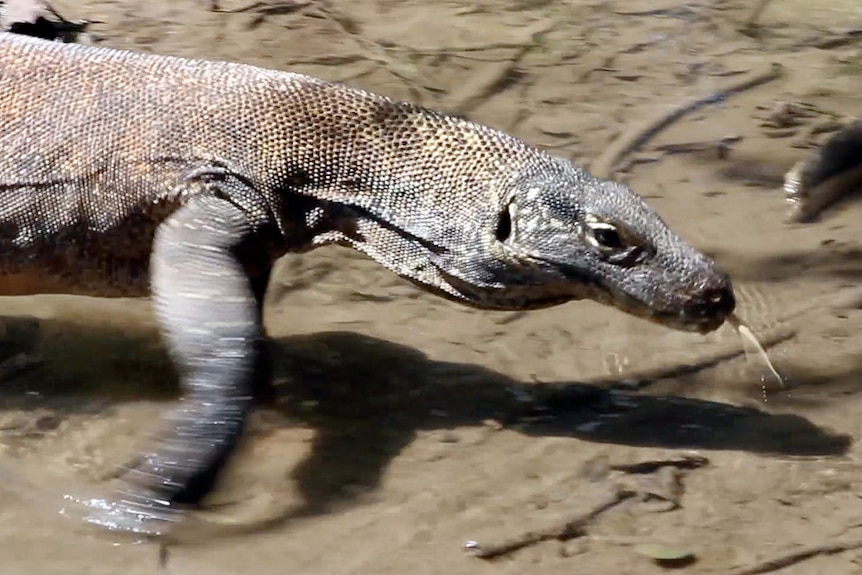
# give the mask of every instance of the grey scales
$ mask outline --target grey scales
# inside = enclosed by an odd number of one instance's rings
[[[186,59],[61,43],[2,33],[0,44],[0,295],[59,293],[109,297],[151,295],[163,338],[180,372],[184,396],[149,449],[123,475],[124,486],[113,497],[115,519],[105,521],[119,528],[178,516],[210,492],[241,437],[256,391],[270,374],[262,323],[263,299],[274,261],[287,252],[302,252],[330,244],[351,245],[405,279],[443,297],[479,308],[501,310],[537,309],[588,298],[673,328],[703,333],[719,328],[736,306],[731,280],[713,261],[680,239],[638,195],[621,183],[597,179],[572,164],[489,127],[342,85],[298,74],[224,62]]]

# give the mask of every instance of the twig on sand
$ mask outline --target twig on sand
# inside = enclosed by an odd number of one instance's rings
[[[210,1],[210,10],[213,12],[226,13],[232,13],[236,14],[250,12],[257,13],[262,16],[286,14],[297,11],[311,4],[310,0],[308,1],[270,2],[257,1],[243,7],[230,9],[222,8],[219,1]]]
[[[542,37],[553,30],[557,25],[555,21],[544,22],[540,27],[530,31],[528,36],[518,47],[515,53],[505,60],[489,63],[483,66],[482,70],[450,97],[451,102],[448,106],[449,111],[457,115],[465,115],[471,112],[507,85],[521,63],[522,59],[535,47]]]
[[[825,37],[817,36],[802,45],[812,46],[821,49],[832,49],[842,47],[859,41],[862,36],[862,28],[856,27],[847,30],[827,33]]]
[[[564,541],[585,535],[585,528],[600,515],[625,501],[638,495],[636,491],[617,489],[611,496],[588,512],[570,520],[561,525],[556,525],[536,531],[529,531],[517,537],[501,543],[489,545],[482,545],[470,542],[466,547],[477,557],[484,559],[493,559],[541,542],[555,539]]]
[[[752,9],[745,21],[744,25],[740,31],[748,35],[752,35],[757,28],[759,19],[765,9],[771,0],[758,0]]]
[[[620,471],[627,474],[649,474],[654,473],[664,467],[671,467],[682,470],[693,470],[701,468],[709,464],[709,460],[705,457],[697,455],[684,455],[679,457],[669,459],[649,461],[645,461],[634,463],[611,464],[607,467],[611,470]]]
[[[344,35],[352,40],[362,51],[363,57],[379,64],[387,71],[397,78],[401,80],[411,95],[417,102],[421,103],[422,93],[416,88],[418,72],[412,67],[396,61],[392,58],[386,48],[379,42],[367,38],[362,35],[359,23],[336,8],[330,0],[319,0],[316,4],[316,16],[328,21],[332,24]]]
[[[729,571],[726,575],[757,575],[776,571],[812,558],[825,555],[832,555],[862,548],[862,539],[857,539],[844,542],[807,546],[795,549],[781,554],[753,565]]]
[[[719,89],[708,94],[695,97],[657,115],[625,132],[604,151],[590,166],[590,172],[597,177],[608,178],[613,176],[616,165],[628,154],[638,149],[661,131],[686,114],[723,99],[732,94],[746,90],[780,78],[785,70],[780,64],[772,63],[766,68],[754,70],[730,81]]]
[[[587,527],[602,514],[627,500],[638,497],[644,502],[656,498],[671,502],[674,508],[678,506],[678,498],[682,491],[680,482],[680,471],[697,469],[708,464],[709,460],[703,457],[686,455],[681,457],[624,464],[600,465],[598,473],[604,480],[611,471],[617,471],[627,475],[657,473],[660,480],[655,487],[645,490],[643,480],[638,480],[637,485],[631,488],[619,483],[613,484],[611,493],[589,511],[564,522],[538,530],[526,532],[514,538],[493,545],[482,545],[474,541],[468,542],[465,547],[477,557],[488,560],[502,556],[541,542],[552,540],[564,541],[587,535]],[[671,478],[673,494],[667,494],[665,470],[672,471]]]

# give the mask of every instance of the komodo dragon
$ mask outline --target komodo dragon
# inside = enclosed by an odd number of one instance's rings
[[[286,252],[302,252],[330,244],[351,245],[405,279],[443,297],[482,309],[523,310],[543,308],[578,299],[591,299],[673,328],[704,333],[717,329],[735,308],[731,279],[708,258],[681,240],[639,196],[622,184],[596,179],[566,160],[554,157],[506,134],[468,121],[312,77],[232,63],[185,59],[52,42],[0,32],[0,295],[59,293],[109,297],[152,296],[156,316],[172,358],[180,369],[184,396],[151,450],[129,467],[112,512],[133,525],[156,525],[199,503],[212,488],[242,434],[258,381],[267,379],[270,364],[263,344],[262,303],[273,262]]]

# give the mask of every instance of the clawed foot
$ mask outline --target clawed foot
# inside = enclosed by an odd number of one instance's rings
[[[195,508],[212,488],[228,457],[233,451],[240,436],[244,418],[244,405],[207,404],[201,401],[178,410],[171,419],[173,424],[167,432],[156,438],[154,450],[144,454],[120,469],[114,476],[121,484],[110,499],[76,500],[98,513],[85,517],[86,521],[113,530],[160,536],[174,523],[182,519],[185,511]]]

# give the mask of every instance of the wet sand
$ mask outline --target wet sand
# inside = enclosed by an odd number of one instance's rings
[[[800,0],[775,0],[765,9],[757,39],[738,32],[751,2],[638,0],[549,2],[544,0],[421,2],[414,0],[339,0],[279,4],[222,0],[220,13],[201,0],[55,2],[64,16],[100,21],[91,28],[105,45],[169,54],[224,59],[307,73],[466,115],[589,166],[632,126],[775,62],[783,66],[784,76],[688,113],[625,158],[617,176],[643,195],[681,236],[717,258],[736,280],[740,314],[761,336],[786,335],[769,353],[789,384],[780,390],[757,357],[746,358],[729,326],[707,337],[670,331],[586,301],[523,315],[470,310],[420,292],[356,252],[330,247],[280,261],[267,304],[267,325],[278,358],[278,405],[256,413],[249,440],[214,498],[284,510],[285,520],[265,532],[212,538],[172,548],[167,573],[354,574],[660,573],[665,570],[636,551],[640,543],[661,543],[692,551],[698,559],[685,573],[722,573],[801,546],[861,537],[860,447],[854,442],[862,430],[862,313],[854,289],[862,287],[861,205],[851,197],[808,225],[786,225],[780,176],[823,138],[814,127],[862,111],[862,43],[846,32],[862,24],[862,9],[855,0],[833,0],[828,10]],[[160,344],[148,302],[46,296],[0,299],[4,333],[0,353],[6,362],[0,408],[0,565],[4,574],[158,573],[156,547],[86,528],[75,513],[59,515],[63,493],[104,494],[107,474],[144,443],[178,394],[174,373]],[[539,543],[489,564],[462,551],[465,541],[496,542],[573,518],[604,500],[615,481],[632,482],[653,501],[630,500],[588,526],[589,537]],[[707,457],[709,465],[682,473],[662,496],[662,473],[621,474],[608,467],[676,457],[682,452]],[[780,573],[859,573],[862,550],[811,558]],[[779,113],[784,102],[804,104],[816,112],[801,120]],[[669,497],[679,504],[672,512],[659,503]],[[725,158],[714,147],[732,141]]]

